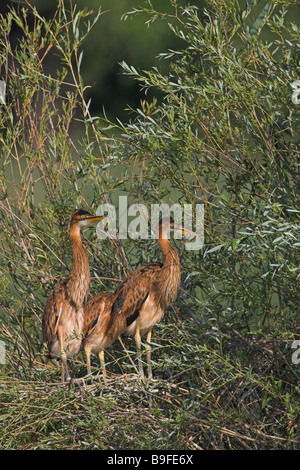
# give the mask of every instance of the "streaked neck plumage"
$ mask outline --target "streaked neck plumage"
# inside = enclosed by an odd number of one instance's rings
[[[164,259],[163,266],[158,277],[157,282],[160,292],[160,302],[163,308],[164,308],[171,304],[175,299],[177,295],[178,288],[180,284],[180,265],[179,258],[178,254],[176,250],[172,245],[163,232],[161,231],[159,235],[158,244],[162,252]]]
[[[90,271],[89,262],[86,250],[82,243],[80,230],[80,226],[77,224],[71,224],[70,229],[70,238],[73,255],[73,264],[68,279],[68,290],[70,298],[77,308],[80,308],[84,302],[89,290],[90,280]]]

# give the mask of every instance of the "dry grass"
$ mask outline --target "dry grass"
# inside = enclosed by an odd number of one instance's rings
[[[259,375],[271,371],[275,364],[269,353],[265,351],[256,355],[262,362],[254,367],[229,355],[221,354],[208,343],[199,345],[173,343],[162,338],[160,347],[154,351],[155,374],[157,378],[150,382],[141,380],[136,373],[130,372],[130,365],[123,353],[122,373],[117,373],[123,351],[117,349],[109,354],[108,376],[105,384],[95,362],[92,377],[84,376],[85,366],[78,357],[72,365],[74,378],[71,384],[62,384],[58,382],[60,376],[59,367],[46,366],[36,361],[30,365],[24,361],[23,370],[19,369],[19,378],[6,367],[7,375],[3,380],[0,395],[0,412],[1,418],[0,445],[2,449],[91,449],[118,450],[125,449],[146,450],[255,449],[299,449],[298,427],[299,409],[299,390],[290,383],[276,380],[274,375]],[[22,379],[26,368],[27,380]],[[160,333],[169,329],[162,327]]]

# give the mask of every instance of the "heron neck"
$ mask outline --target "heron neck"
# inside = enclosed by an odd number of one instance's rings
[[[157,292],[158,299],[162,307],[164,308],[171,304],[175,299],[177,295],[178,288],[180,284],[180,268],[179,257],[177,252],[168,239],[163,239],[159,238],[158,243],[164,256],[164,262],[157,279],[157,284],[159,288]]]
[[[164,266],[169,265],[173,265],[175,264],[179,266],[179,259],[178,254],[177,252],[168,239],[163,239],[161,236],[158,241],[158,243],[162,252],[164,259]]]
[[[86,250],[82,243],[80,229],[80,227],[75,226],[70,228],[70,238],[73,256],[73,263],[69,278],[72,285],[72,289],[73,293],[72,296],[77,305],[82,304],[88,292],[90,283],[90,271],[89,262]]]

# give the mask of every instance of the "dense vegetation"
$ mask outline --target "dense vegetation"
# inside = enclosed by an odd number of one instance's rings
[[[132,109],[127,123],[92,115],[81,73],[83,44],[96,22],[106,17],[73,8],[71,2],[60,0],[53,18],[45,19],[31,4],[19,11],[12,10],[0,19],[1,77],[6,83],[6,104],[0,107],[1,148],[0,185],[0,338],[5,347],[5,361],[1,366],[0,413],[0,447],[6,449],[299,449],[299,298],[299,106],[296,93],[299,61],[299,26],[292,21],[298,11],[291,1],[210,1],[204,11],[172,0],[167,13],[158,11],[149,0],[144,9],[130,11],[125,18],[147,12],[147,23],[164,22],[183,47],[160,54],[169,66],[141,71],[123,62],[123,72],[138,82],[145,93],[138,109]],[[124,339],[127,351],[117,341],[106,354],[110,375],[107,383],[86,378],[67,385],[59,385],[60,369],[44,364],[41,325],[44,304],[55,283],[69,271],[72,262],[68,234],[69,217],[76,206],[95,211],[102,202],[118,204],[118,195],[128,195],[128,203],[205,204],[205,238],[202,250],[185,250],[182,242],[174,240],[182,262],[182,284],[177,300],[154,331],[153,365],[155,381],[143,384],[135,373],[135,348],[131,339]],[[90,257],[92,279],[91,294],[114,289],[119,281],[138,265],[161,257],[154,240],[98,240],[94,230],[86,230],[83,237]],[[86,374],[84,358],[78,355],[71,363],[73,376],[78,379]],[[9,38],[13,27],[21,31],[19,44],[12,46]],[[49,70],[49,62],[60,60],[58,68]],[[94,375],[99,368],[95,359]]]

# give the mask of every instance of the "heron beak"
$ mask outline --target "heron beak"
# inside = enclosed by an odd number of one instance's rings
[[[181,226],[179,226],[178,229],[182,234],[195,237],[201,237],[201,235],[197,233],[187,229]]]
[[[85,216],[84,220],[87,220],[89,222],[97,222],[102,220],[106,217],[104,216],[90,215],[86,215],[88,216]]]

